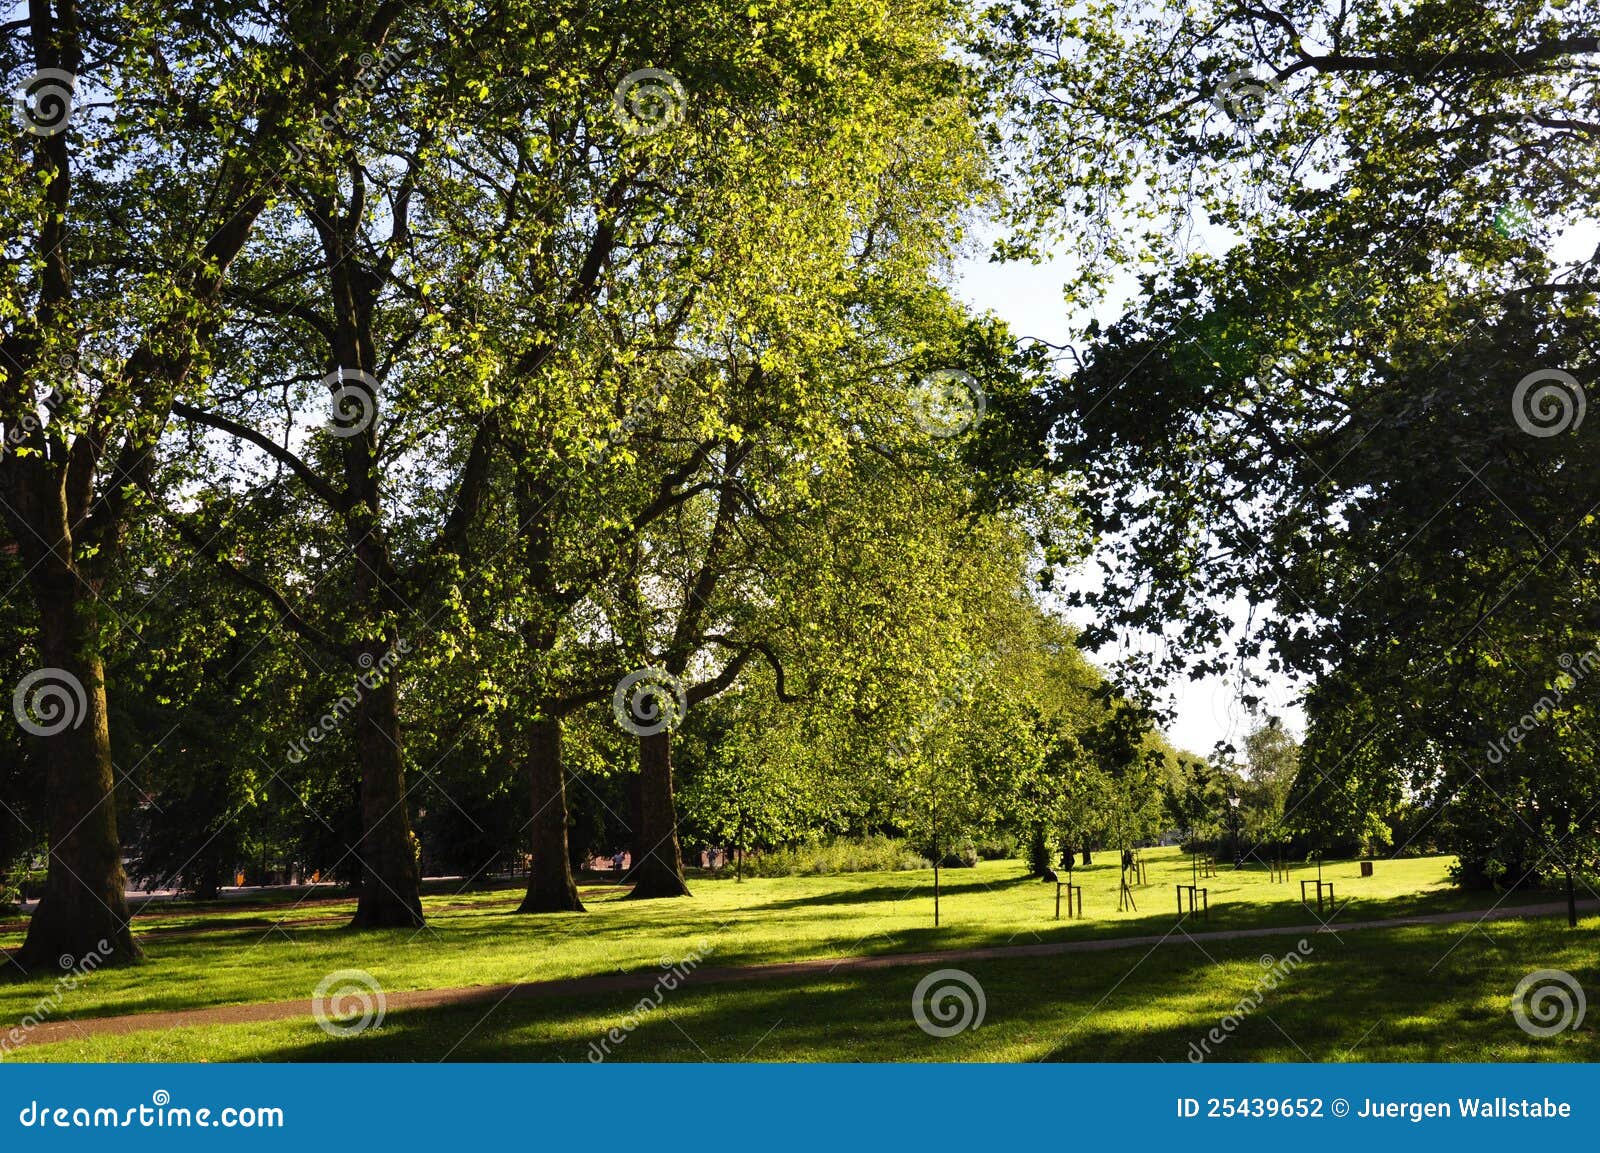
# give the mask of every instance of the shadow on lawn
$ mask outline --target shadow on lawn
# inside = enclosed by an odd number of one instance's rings
[[[907,876],[917,876],[903,885],[877,885],[861,888],[846,888],[824,893],[762,902],[757,907],[768,910],[793,909],[821,906],[894,902],[914,899],[927,901],[931,912],[933,885],[929,870],[907,870]],[[966,894],[1033,886],[1042,890],[1046,887],[1037,878],[1022,874],[1002,879],[985,878],[965,875],[965,870],[941,870],[940,881],[941,894],[945,897],[957,897]]]
[[[1263,975],[1260,943],[1232,942],[1231,947],[1175,945],[1140,958],[1102,954],[1010,959],[961,965],[982,983],[988,1009],[982,1026],[945,1039],[924,1034],[911,1015],[912,994],[927,967],[839,971],[822,978],[750,983],[689,984],[641,1010],[641,994],[510,1000],[500,1005],[393,1012],[381,1028],[347,1040],[329,1040],[308,1023],[302,1042],[251,1055],[283,1061],[589,1061],[606,1032],[634,1015],[638,1025],[609,1047],[608,1059],[626,1061],[786,1060],[935,1061],[1001,1060],[1189,1062],[1198,1052],[1208,1061],[1484,1060],[1593,1060],[1600,1056],[1594,1024],[1555,1039],[1534,1039],[1517,1028],[1506,1001],[1519,976],[1540,962],[1566,966],[1588,984],[1600,978],[1585,950],[1589,937],[1543,923],[1495,941],[1471,930],[1421,931],[1315,942],[1307,960],[1251,1004]],[[1236,1025],[1202,1051],[1207,1034],[1231,1014]]]

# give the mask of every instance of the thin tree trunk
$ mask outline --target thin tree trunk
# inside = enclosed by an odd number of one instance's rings
[[[571,869],[568,842],[565,776],[562,754],[562,723],[559,717],[547,714],[530,722],[526,749],[528,777],[533,814],[531,824],[531,860],[527,891],[518,913],[584,912]]]
[[[940,922],[940,867],[936,857],[933,870],[934,876],[935,920],[935,926],[938,927]]]
[[[82,709],[76,700],[64,704],[76,721],[41,739],[44,751],[49,817],[49,852],[46,882],[17,961],[24,967],[43,971],[70,967],[92,953],[102,957],[101,964],[137,959],[142,953],[132,938],[119,840],[102,660],[87,644],[89,630],[79,592],[66,583],[47,598],[41,597],[41,653],[44,668],[58,669],[82,686]]]
[[[399,726],[397,691],[392,672],[365,693],[358,711],[358,740],[362,773],[362,835],[359,854],[364,871],[353,928],[416,928],[425,924],[420,902],[420,872],[412,842],[406,798],[405,775]],[[384,654],[369,652],[375,668]]]
[[[671,732],[663,731],[639,738],[640,772],[639,776],[640,818],[637,841],[639,847],[633,870],[635,886],[629,897],[641,899],[690,896],[684,876],[677,830],[671,771]]]
[[[1578,923],[1578,919],[1573,871],[1569,864],[1565,869],[1565,883],[1569,921],[1569,927],[1575,928]]]

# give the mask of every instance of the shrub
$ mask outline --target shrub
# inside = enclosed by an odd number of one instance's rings
[[[1016,838],[1010,834],[1001,834],[993,838],[978,842],[975,847],[979,858],[983,860],[1009,860],[1020,856],[1019,844]]]
[[[943,856],[940,861],[941,868],[975,868],[979,861],[979,853],[975,846],[970,842],[954,848]]]
[[[871,836],[862,838],[839,838],[753,853],[746,857],[744,868],[748,875],[768,877],[807,875],[827,875],[858,872],[914,870],[932,867],[928,860],[909,849],[901,840],[881,836]]]

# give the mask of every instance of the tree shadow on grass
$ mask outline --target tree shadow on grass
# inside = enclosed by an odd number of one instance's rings
[[[350,1039],[327,1038],[308,1023],[299,1042],[252,1054],[266,1060],[641,1061],[770,1060],[953,1061],[985,1060],[1128,1061],[1568,1060],[1600,1060],[1594,1024],[1551,1040],[1532,1038],[1517,1027],[1505,998],[1522,973],[1545,962],[1570,967],[1587,983],[1600,977],[1584,957],[1588,934],[1565,935],[1545,924],[1495,941],[1467,928],[1318,940],[1304,961],[1267,988],[1259,945],[1203,949],[1180,944],[1137,958],[1097,955],[1014,958],[961,965],[984,991],[983,1024],[945,1039],[923,1032],[912,1013],[912,997],[933,966],[837,971],[824,977],[764,982],[689,983],[677,990],[581,997],[512,999],[498,1005],[393,1012],[381,1028]]]
[[[834,905],[867,904],[925,898],[931,905],[933,889],[932,875],[926,870],[908,871],[906,885],[876,885],[868,887],[843,889],[822,893],[760,902],[755,908],[770,910],[793,909]],[[1042,883],[1036,878],[1025,874],[999,879],[965,875],[966,870],[940,870],[940,892],[945,897],[1031,886],[1043,889]]]

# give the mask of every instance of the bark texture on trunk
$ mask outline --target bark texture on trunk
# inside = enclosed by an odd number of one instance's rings
[[[420,902],[420,872],[412,841],[408,813],[396,686],[392,676],[367,689],[358,710],[362,824],[359,854],[363,867],[362,884],[352,928],[417,928],[425,924]],[[373,655],[374,668],[382,655]]]
[[[136,959],[142,954],[132,938],[117,825],[114,767],[111,760],[102,659],[88,648],[88,629],[79,595],[68,585],[41,605],[41,655],[46,669],[59,670],[53,679],[69,690],[55,701],[65,712],[40,715],[49,733],[38,738],[43,744],[49,817],[49,858],[44,888],[17,961],[26,968],[41,971],[70,969],[92,953],[104,964]]]
[[[640,773],[639,777],[640,819],[636,841],[639,846],[633,869],[635,886],[629,897],[639,899],[690,896],[684,875],[677,829],[672,780],[670,731],[663,731],[639,738]]]
[[[531,722],[527,739],[527,770],[533,814],[531,824],[531,861],[526,894],[518,913],[584,912],[570,865],[564,767],[562,755],[562,722],[557,716],[547,715]]]

